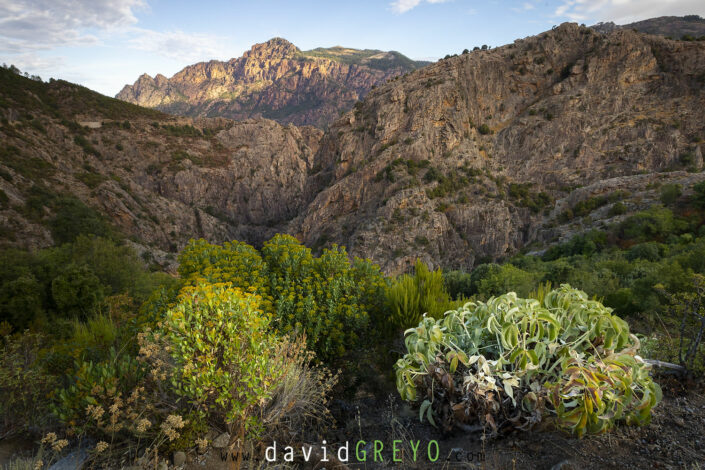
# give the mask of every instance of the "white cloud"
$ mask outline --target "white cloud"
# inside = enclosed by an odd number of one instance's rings
[[[515,7],[511,9],[514,11],[520,13],[532,10],[535,8],[535,5],[529,2],[525,2],[519,7]]]
[[[132,32],[136,33],[136,36],[128,41],[130,47],[139,50],[154,53],[167,58],[190,62],[213,59],[222,56],[228,52],[224,49],[225,40],[214,35],[194,33],[186,33],[178,30],[162,32],[136,28],[131,28]]]
[[[90,30],[101,30],[132,25],[137,22],[134,10],[146,6],[143,0],[0,0],[0,51],[12,53],[24,53],[64,46],[94,44],[99,40]]]
[[[660,16],[678,16],[693,14],[705,15],[705,2],[701,0],[563,0],[563,2],[554,12],[555,16],[577,21],[587,20],[594,21],[612,21],[618,24],[624,24]]]
[[[12,55],[11,64],[17,66],[22,72],[26,71],[32,74],[40,75],[42,78],[47,79],[53,76],[58,68],[65,65],[65,57],[49,57],[41,56],[33,52]]]
[[[114,92],[116,78],[95,79],[103,75],[119,75],[126,67],[111,67],[121,54],[116,49],[140,51],[147,54],[127,53],[133,56],[140,55],[140,60],[168,65],[177,64],[185,65],[192,62],[217,58],[229,58],[225,49],[230,41],[208,34],[188,33],[180,30],[156,31],[139,27],[136,13],[149,9],[146,0],[0,0],[0,55],[3,61],[43,77],[58,76],[92,86],[103,92]],[[105,53],[110,60],[97,69],[91,68],[97,59],[95,53],[90,60],[61,57],[57,55],[56,48],[90,46],[103,45]],[[112,68],[119,72],[107,73]]]
[[[444,3],[451,0],[394,0],[390,5],[391,9],[395,12],[401,14],[406,12],[416,7],[423,2],[433,4]]]

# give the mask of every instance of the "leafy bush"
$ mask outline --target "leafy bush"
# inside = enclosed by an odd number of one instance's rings
[[[165,130],[168,135],[180,137],[200,137],[203,135],[200,130],[191,125],[174,125],[169,124],[160,126]]]
[[[42,313],[42,294],[41,287],[36,278],[31,274],[23,274],[16,278],[5,282],[0,287],[0,321],[5,321],[18,328],[24,328],[30,325],[33,320]]]
[[[661,187],[660,198],[661,202],[665,205],[670,205],[674,203],[682,194],[682,186],[679,184],[668,184]]]
[[[57,310],[66,316],[86,318],[100,302],[103,297],[102,287],[100,281],[96,275],[85,265],[79,266],[71,264],[64,271],[52,280],[51,287],[52,298],[55,303]]]
[[[553,204],[554,200],[550,195],[542,191],[538,193],[533,193],[530,189],[533,183],[510,183],[508,187],[508,194],[510,198],[518,200],[520,206],[530,208],[532,212],[537,213],[543,208]]]
[[[627,197],[629,193],[622,190],[618,190],[608,194],[596,196],[580,201],[570,208],[561,213],[558,218],[560,222],[567,222],[576,217],[583,217],[589,214],[593,211],[610,203],[619,203],[620,199]],[[621,209],[615,209],[615,211],[619,211]]]
[[[281,379],[281,371],[277,366],[278,339],[270,330],[268,316],[258,309],[260,299],[257,295],[246,293],[227,284],[200,284],[194,287],[185,287],[176,306],[167,312],[161,333],[175,363],[172,373],[175,392],[193,404],[201,415],[217,421],[213,424],[226,425],[231,436],[231,444],[246,437],[256,437],[261,431],[261,425],[254,411],[269,398]]]
[[[608,215],[612,217],[612,216],[616,216],[624,214],[627,212],[627,208],[625,204],[621,202],[615,202],[610,208],[608,212]]]
[[[93,155],[97,157],[101,156],[100,152],[82,135],[74,135],[74,143],[79,146],[83,149],[85,153]]]
[[[90,172],[81,172],[83,173],[76,174],[76,178],[90,188],[94,189],[108,179],[106,176],[98,173]]]
[[[426,191],[429,198],[435,198],[444,197],[460,191],[465,188],[470,184],[470,180],[468,177],[455,172],[448,175],[444,175],[438,171],[432,171],[435,169],[431,167],[423,178],[427,181],[432,181],[432,178],[439,182],[435,187]]]
[[[520,295],[527,295],[536,288],[540,281],[540,276],[516,267],[510,264],[506,264],[501,266],[493,265],[480,277],[476,275],[475,289],[474,293],[478,294],[482,298],[487,298],[511,290],[517,291]]]
[[[4,439],[20,432],[27,431],[31,428],[40,428],[48,424],[49,414],[36,412],[47,409],[51,395],[58,383],[54,377],[44,371],[40,359],[41,351],[46,345],[46,336],[36,333],[9,335],[9,324],[0,322],[0,397],[0,439]]]
[[[419,323],[424,313],[433,318],[439,318],[446,310],[453,308],[454,304],[444,286],[442,273],[440,269],[431,272],[421,260],[416,261],[414,276],[405,274],[396,279],[387,289],[386,294],[389,326],[395,329],[404,329]]]
[[[570,239],[570,241],[560,244],[551,246],[542,257],[545,261],[552,261],[564,256],[583,255],[588,256],[602,251],[607,245],[607,233],[596,230],[592,230],[583,234],[577,235]]]
[[[150,296],[154,289],[174,283],[174,279],[165,273],[150,273],[132,249],[109,240],[81,235],[73,242],[57,247],[43,249],[33,253],[14,249],[0,250],[0,321],[7,321],[16,328],[21,329],[38,322],[35,326],[51,321],[51,327],[45,331],[54,337],[59,331],[56,319],[81,317],[85,319],[104,306],[107,297],[125,294],[130,307],[135,308]]]
[[[405,342],[408,353],[396,363],[397,387],[402,398],[420,406],[420,417],[446,430],[478,423],[495,432],[504,427],[530,428],[548,416],[555,418],[555,425],[578,436],[607,431],[617,423],[648,424],[651,410],[661,399],[661,389],[649,377],[647,365],[636,355],[639,345],[637,338],[630,334],[627,324],[599,302],[588,300],[586,294],[563,284],[559,289],[544,293],[542,300],[522,299],[511,293],[482,302],[471,302],[437,320],[427,317],[416,327],[406,331]]]
[[[114,230],[104,216],[74,197],[68,196],[62,198],[56,202],[57,209],[55,215],[49,222],[53,240],[57,244],[71,242],[80,235],[93,235],[108,238],[115,238]]]
[[[694,192],[693,202],[697,207],[701,208],[705,208],[705,181],[695,184],[692,188]]]
[[[626,254],[626,258],[631,261],[639,259],[643,259],[649,261],[658,261],[664,255],[664,245],[653,242],[648,242],[646,243],[639,244],[632,246]]]
[[[131,356],[112,348],[108,351],[107,359],[96,363],[86,360],[79,359],[70,377],[69,383],[57,393],[56,401],[52,407],[54,415],[65,425],[81,435],[90,434],[104,436],[109,436],[126,432],[137,432],[138,421],[131,416],[127,416],[132,409],[128,411],[124,408],[125,404],[135,405],[132,401],[125,403],[125,399],[131,396],[146,373],[146,368]],[[91,411],[86,418],[87,409]]]
[[[490,127],[485,123],[484,123],[478,127],[478,132],[483,135],[487,135],[492,133],[492,131]]]
[[[309,348],[316,353],[318,358],[326,362],[340,361],[352,350],[359,347],[371,338],[370,319],[377,321],[381,319],[385,281],[378,267],[364,260],[357,259],[351,264],[344,249],[336,246],[329,250],[325,249],[320,257],[314,257],[309,249],[289,235],[278,235],[265,243],[260,253],[252,247],[242,242],[227,243],[222,246],[211,245],[204,241],[191,241],[180,256],[180,272],[186,283],[192,284],[202,278],[210,282],[230,282],[236,287],[259,294],[263,311],[272,314],[272,326],[281,333],[305,333]]]
[[[454,271],[443,271],[443,279],[445,288],[453,299],[466,298],[471,297],[474,293],[471,283],[471,274],[466,272],[453,270]]]
[[[621,223],[618,229],[620,237],[625,239],[638,241],[657,238],[662,238],[683,227],[683,222],[675,218],[671,210],[657,206],[631,216]]]
[[[666,291],[663,285],[656,285],[655,289],[661,292],[668,300],[675,316],[680,322],[678,344],[671,352],[677,352],[677,361],[689,374],[700,373],[705,369],[705,360],[702,345],[705,334],[705,277],[701,274],[693,274],[691,280],[693,287],[693,291],[673,294]]]

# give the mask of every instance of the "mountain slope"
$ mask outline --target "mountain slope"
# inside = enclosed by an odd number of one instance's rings
[[[167,253],[180,249],[191,237],[204,237],[215,242],[241,238],[256,243],[284,229],[282,224],[303,209],[302,196],[322,131],[309,127],[284,127],[270,120],[250,120],[236,123],[225,119],[193,120],[175,117],[103,96],[79,86],[60,81],[45,84],[24,78],[6,69],[0,69],[0,238],[3,243],[27,248],[47,246],[64,241],[65,224],[94,227],[102,217],[121,233],[168,265]]]
[[[190,237],[204,237],[216,243],[235,238],[258,244],[276,232],[287,231],[317,249],[336,243],[346,245],[352,255],[372,258],[389,274],[407,270],[417,257],[434,266],[465,268],[614,221],[658,201],[658,185],[677,182],[686,189],[704,178],[702,156],[705,134],[705,42],[675,41],[625,30],[604,34],[570,23],[552,30],[490,51],[477,51],[443,60],[377,87],[323,132],[311,127],[284,126],[266,119],[245,120],[177,118],[101,96],[65,82],[41,84],[3,70],[0,76],[0,237],[14,246],[45,246],[58,241],[55,221],[62,212],[61,198],[70,195],[111,221],[118,230],[159,258],[182,247]]]
[[[336,47],[328,49],[321,48],[303,52],[285,39],[275,38],[265,43],[255,45],[241,57],[227,62],[214,61],[199,63],[185,68],[169,79],[160,74],[153,78],[144,74],[132,86],[128,85],[115,97],[129,102],[177,114],[194,117],[225,117],[239,120],[260,116],[281,122],[323,127],[338,116],[339,111],[348,109],[374,86],[384,83],[388,79],[427,64],[413,61],[398,53],[373,50],[359,50]]]
[[[307,244],[333,239],[348,246],[352,253],[379,261],[388,272],[407,270],[417,256],[432,264],[468,268],[479,260],[498,259],[536,241],[549,241],[591,226],[590,216],[600,214],[604,219],[620,220],[608,214],[613,202],[594,214],[567,220],[562,214],[583,199],[614,194],[630,210],[654,202],[653,183],[681,179],[686,186],[702,177],[682,170],[701,170],[705,128],[705,43],[673,41],[623,30],[604,35],[571,23],[491,51],[480,51],[446,59],[371,91],[361,104],[333,124],[321,143],[320,159],[330,182],[291,226]],[[630,199],[618,190],[633,193]]]
[[[609,32],[619,29],[630,29],[649,34],[665,36],[675,39],[681,39],[682,37],[701,38],[705,38],[705,20],[697,15],[688,15],[683,17],[671,16],[664,16],[640,21],[623,25],[617,25],[613,22],[599,23],[591,27],[601,32]]]

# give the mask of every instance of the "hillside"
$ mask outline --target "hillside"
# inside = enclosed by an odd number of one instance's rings
[[[685,187],[701,179],[704,121],[705,43],[674,41],[622,29],[605,35],[575,24],[563,24],[554,30],[488,51],[477,51],[444,60],[373,90],[364,101],[332,125],[321,142],[320,158],[329,181],[290,229],[311,245],[330,239],[347,245],[352,253],[378,260],[389,273],[407,270],[417,256],[430,264],[468,268],[479,261],[500,258],[535,242],[551,242],[607,221],[621,220],[618,212],[644,208],[655,201],[655,182],[682,181]],[[572,211],[580,202],[605,196],[597,211]],[[610,212],[617,201],[625,208]]]
[[[324,127],[372,88],[391,78],[428,64],[411,60],[399,53],[374,50],[360,50],[338,47],[301,51],[285,39],[275,38],[264,43],[255,45],[241,57],[226,62],[212,61],[188,66],[169,79],[159,74],[154,78],[144,74],[132,85],[127,85],[116,97],[122,100],[176,114],[193,117],[224,117],[241,120],[253,117],[271,118],[279,122]]]
[[[42,247],[65,241],[70,235],[61,230],[67,220],[78,232],[82,229],[116,232],[139,244],[139,251],[147,249],[164,265],[174,258],[166,252],[174,252],[194,236],[214,240],[239,238],[257,241],[283,229],[282,223],[298,214],[302,208],[301,196],[321,132],[313,128],[284,127],[272,121],[252,120],[237,123],[223,119],[194,121],[175,117],[103,96],[79,86],[60,81],[43,84],[0,68],[0,114],[2,118],[0,152],[0,234],[4,243],[22,247]]]
[[[697,15],[688,15],[683,17],[671,16],[664,16],[622,25],[617,25],[613,22],[599,23],[591,27],[601,32],[609,32],[619,29],[630,29],[649,34],[659,35],[676,39],[680,39],[684,37],[691,39],[705,38],[705,20]]]
[[[3,120],[0,188],[4,194],[1,213],[3,243],[21,246],[46,246],[61,240],[61,218],[74,216],[61,198],[70,196],[104,217],[118,230],[164,263],[193,236],[219,242],[236,238],[258,244],[277,232],[289,232],[317,250],[333,243],[345,244],[352,255],[371,258],[388,273],[406,272],[417,257],[431,265],[468,269],[480,262],[499,259],[519,250],[541,246],[621,218],[658,200],[658,185],[677,181],[686,189],[702,179],[705,95],[705,43],[674,41],[624,30],[604,34],[571,23],[500,48],[448,58],[377,87],[323,132],[311,127],[284,126],[266,119],[245,120],[176,118],[101,96],[65,82],[42,84],[2,70],[0,93]]]

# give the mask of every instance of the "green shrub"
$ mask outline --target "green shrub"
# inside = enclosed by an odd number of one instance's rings
[[[551,246],[544,254],[542,258],[546,261],[550,261],[555,260],[561,257],[577,255],[584,255],[588,256],[602,251],[607,245],[607,233],[596,230],[592,230],[587,233],[576,235],[567,242],[560,244]]]
[[[492,133],[492,131],[490,127],[485,123],[478,127],[478,132],[483,135],[487,135]]]
[[[51,230],[53,239],[56,244],[66,243],[72,241],[81,234],[89,235],[95,235],[100,237],[111,238],[115,237],[114,231],[107,220],[94,209],[86,205],[75,197],[67,196],[59,199],[56,203],[57,210],[53,218],[48,222]]]
[[[0,321],[0,397],[0,435],[5,439],[22,432],[39,429],[49,424],[49,413],[41,412],[48,408],[51,394],[58,384],[57,379],[45,372],[40,361],[41,351],[46,345],[46,339],[44,335],[27,332],[10,336],[9,325]]]
[[[663,255],[663,245],[653,242],[646,242],[648,243],[637,244],[630,248],[626,254],[626,258],[631,261],[639,259],[643,259],[649,261],[659,261]]]
[[[627,208],[625,204],[621,202],[616,202],[611,206],[609,210],[608,215],[612,217],[624,214],[627,212]]]
[[[705,336],[705,277],[701,274],[691,274],[689,281],[692,287],[691,292],[670,293],[662,284],[658,284],[653,287],[667,298],[674,317],[680,323],[680,327],[677,346],[670,351],[670,356],[682,366],[691,377],[697,374],[701,376],[705,366],[705,348],[702,347]]]
[[[554,200],[550,195],[542,191],[537,193],[531,192],[530,188],[534,183],[510,183],[508,186],[508,194],[510,198],[519,200],[519,205],[531,209],[533,213],[538,213],[542,209],[553,204]]]
[[[51,407],[52,412],[59,421],[79,436],[90,435],[94,437],[119,436],[124,439],[128,435],[136,432],[139,419],[128,419],[127,407],[134,411],[138,404],[127,400],[133,393],[147,372],[146,368],[134,357],[112,348],[106,354],[108,358],[97,363],[86,360],[78,359],[70,374],[65,377],[67,384],[56,393],[56,397]]]
[[[469,298],[474,294],[471,283],[471,274],[463,271],[452,270],[454,271],[443,271],[443,277],[444,285],[450,296],[454,299]]]
[[[162,125],[161,127],[165,130],[167,134],[172,136],[191,137],[200,137],[203,135],[200,130],[191,125]]]
[[[449,311],[441,319],[424,318],[418,326],[406,332],[405,343],[408,353],[396,363],[397,387],[401,397],[419,406],[421,418],[448,431],[456,427],[477,423],[495,432],[506,425],[527,430],[547,417],[554,419],[556,426],[580,437],[587,433],[602,433],[618,423],[645,424],[649,422],[652,408],[661,400],[661,389],[650,379],[648,366],[636,356],[639,344],[626,323],[597,301],[588,300],[585,293],[564,285],[558,289],[545,293],[542,300],[522,299],[511,293],[483,302],[470,302],[455,311]]]
[[[695,184],[692,188],[694,192],[693,202],[695,206],[701,208],[705,208],[705,181]]]
[[[101,174],[90,172],[84,172],[76,175],[76,178],[90,188],[94,189],[109,178]]]
[[[204,241],[191,241],[180,256],[180,273],[186,282],[193,284],[201,277],[210,282],[230,282],[236,287],[258,294],[262,297],[262,310],[272,314],[272,326],[281,333],[305,333],[309,347],[322,361],[337,363],[349,353],[371,339],[370,320],[381,319],[385,280],[378,268],[365,260],[356,260],[351,264],[344,249],[336,246],[323,250],[321,257],[313,257],[311,250],[289,235],[277,235],[263,245],[261,253],[243,242],[226,243],[222,246],[211,245]]]
[[[626,197],[630,194],[625,191],[619,190],[608,194],[591,197],[587,199],[577,202],[572,208],[568,209],[559,215],[559,220],[562,222],[567,222],[576,217],[583,217],[589,214],[593,211],[610,203],[616,203],[621,204],[620,200]]]
[[[135,309],[144,301],[148,299],[152,291],[162,286],[167,287],[175,282],[172,276],[162,273],[150,273],[131,248],[105,239],[80,235],[74,242],[57,247],[43,249],[33,253],[14,249],[0,250],[0,321],[7,321],[19,330],[28,326],[49,327],[47,333],[54,335],[63,332],[56,320],[74,317],[89,318],[94,312],[106,306],[106,298],[124,294],[129,308]]]
[[[660,196],[661,202],[665,205],[670,205],[674,203],[682,194],[682,186],[679,184],[673,183],[675,184],[667,184],[661,187]]]
[[[259,297],[254,294],[248,294],[227,284],[200,284],[194,287],[185,287],[180,295],[178,304],[167,312],[162,333],[174,360],[173,379],[176,393],[185,398],[205,417],[217,424],[226,426],[231,436],[231,445],[239,439],[257,437],[263,428],[255,412],[260,405],[268,400],[281,379],[281,372],[276,366],[278,340],[269,327],[269,317],[259,309]]]
[[[29,326],[34,319],[42,313],[42,287],[32,273],[19,275],[17,278],[5,281],[0,287],[0,322],[5,321],[17,328],[25,328]]]
[[[428,178],[434,178],[438,183],[435,187],[426,191],[429,198],[438,198],[448,196],[465,189],[470,183],[469,177],[453,172],[446,176],[436,171],[432,168],[426,173],[425,177],[426,181],[433,181]]]
[[[526,271],[509,264],[505,264],[487,273],[476,284],[476,293],[482,298],[498,295],[503,292],[513,291],[521,295],[526,296],[537,287],[541,280],[541,276]]]
[[[660,239],[683,228],[682,221],[675,219],[671,210],[658,206],[636,214],[629,217],[618,226],[618,235],[623,239],[639,241],[653,239]]]
[[[85,153],[96,156],[100,158],[101,154],[91,143],[88,139],[81,135],[74,135],[74,143],[79,146],[83,149]]]
[[[51,287],[51,294],[58,312],[63,316],[87,318],[99,304],[103,297],[102,286],[97,276],[85,265],[80,266],[72,264],[66,267],[61,273],[52,280]]]
[[[414,276],[405,274],[396,279],[387,289],[386,293],[388,316],[388,321],[392,329],[405,329],[417,324],[425,314],[438,319],[446,310],[453,308],[454,304],[445,288],[441,270],[431,271],[421,260],[416,261]]]

